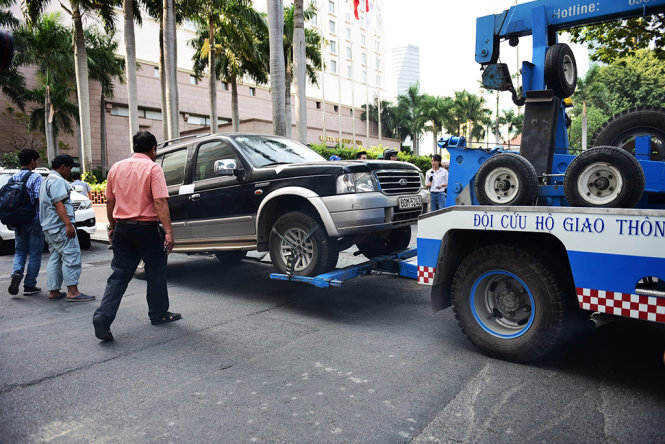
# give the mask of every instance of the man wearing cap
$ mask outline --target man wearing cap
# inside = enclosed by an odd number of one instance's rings
[[[144,261],[147,285],[148,316],[153,325],[168,323],[182,318],[181,314],[170,312],[166,276],[167,255],[171,252],[174,243],[168,201],[169,195],[163,170],[155,163],[157,144],[155,136],[148,131],[140,131],[133,136],[133,156],[114,164],[109,171],[106,190],[109,240],[113,247],[112,274],[108,279],[102,302],[93,315],[93,324],[96,337],[104,342],[113,340],[110,327],[116,316],[122,297],[141,259]]]
[[[79,292],[78,285],[81,269],[81,252],[76,233],[73,204],[70,198],[71,186],[67,181],[70,177],[72,168],[80,166],[67,154],[61,154],[52,159],[52,171],[42,182],[39,193],[40,221],[50,251],[50,255],[47,267],[47,282],[49,293],[49,300],[56,300],[67,296],[67,302],[82,302],[93,301],[95,297]],[[60,291],[63,282],[67,289],[67,294]]]

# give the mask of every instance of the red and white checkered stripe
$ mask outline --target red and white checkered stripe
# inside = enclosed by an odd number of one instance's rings
[[[429,285],[433,285],[433,281],[435,273],[436,268],[429,267],[423,266],[418,266],[418,283],[423,284]]]
[[[577,296],[581,309],[639,319],[665,323],[665,298],[622,293],[581,288],[577,288]]]

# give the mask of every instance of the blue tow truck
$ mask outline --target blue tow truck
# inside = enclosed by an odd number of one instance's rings
[[[311,278],[275,273],[271,278],[305,282],[319,287],[340,286],[346,280],[378,270],[416,279],[419,284],[430,286],[433,311],[452,307],[458,324],[471,342],[488,355],[523,363],[540,359],[577,332],[581,324],[595,313],[665,323],[665,108],[636,107],[611,118],[592,138],[593,147],[574,156],[568,144],[566,102],[576,88],[577,70],[573,53],[567,45],[557,41],[557,32],[571,27],[665,12],[665,0],[602,0],[588,1],[540,0],[517,5],[501,13],[477,18],[476,61],[482,65],[484,87],[511,92],[515,103],[524,106],[524,124],[520,153],[498,150],[467,149],[462,142],[447,146],[451,156],[446,208],[419,217],[417,248]],[[526,35],[533,35],[533,59],[522,66],[523,93],[516,91],[506,65],[498,63],[500,42],[506,39],[513,47]]]

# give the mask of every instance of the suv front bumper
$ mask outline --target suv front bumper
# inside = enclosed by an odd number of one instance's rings
[[[423,205],[420,207],[403,210],[398,209],[398,201],[400,197],[413,196],[415,194],[403,195],[386,195],[379,192],[360,193],[329,196],[319,198],[330,214],[332,223],[337,233],[331,232],[329,225],[324,221],[330,236],[345,236],[374,231],[380,231],[411,224],[417,221],[419,215],[425,211],[430,199],[429,194],[425,189],[416,194],[421,196]]]

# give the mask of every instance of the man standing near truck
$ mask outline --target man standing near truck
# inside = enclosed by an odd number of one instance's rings
[[[181,318],[181,314],[169,312],[169,303],[166,276],[167,255],[171,252],[174,242],[168,203],[169,196],[163,170],[155,163],[157,144],[155,136],[146,131],[136,133],[133,137],[133,156],[114,164],[109,171],[106,190],[109,240],[113,248],[112,273],[108,280],[102,302],[93,315],[93,324],[97,338],[104,341],[114,340],[109,327],[115,319],[121,299],[140,261],[144,260],[147,285],[147,300],[149,311],[148,315],[153,325],[176,321]]]

